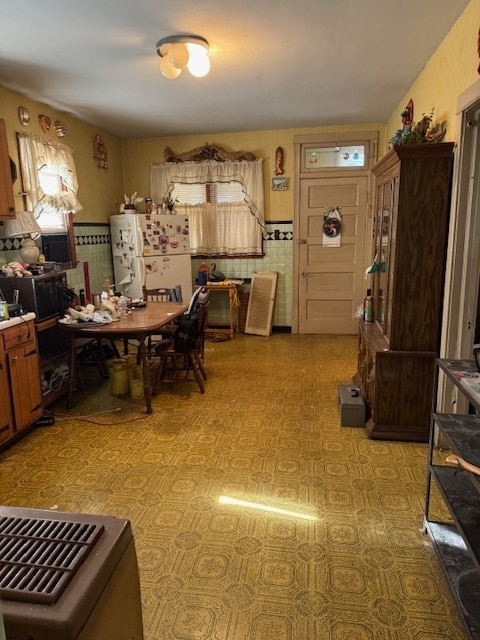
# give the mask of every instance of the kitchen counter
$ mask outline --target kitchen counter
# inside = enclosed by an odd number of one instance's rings
[[[28,313],[21,316],[14,317],[7,320],[0,321],[0,331],[5,329],[30,320],[34,320],[36,316],[35,313]]]

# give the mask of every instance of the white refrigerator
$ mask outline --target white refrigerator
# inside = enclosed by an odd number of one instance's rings
[[[184,302],[188,301],[192,294],[192,276],[190,250],[188,217],[180,215],[126,213],[110,216],[110,222],[115,288],[131,298],[143,298],[143,289],[173,288],[180,284]]]

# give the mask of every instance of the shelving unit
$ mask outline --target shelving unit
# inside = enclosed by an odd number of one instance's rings
[[[40,363],[40,372],[48,377],[50,373],[63,365],[68,369],[69,355],[69,346],[65,338],[58,328],[57,324],[59,316],[57,315],[44,321],[37,323],[37,338],[39,347]],[[56,388],[52,388],[47,392],[43,391],[43,406],[47,407],[59,398],[67,394],[68,386],[68,373],[61,384]]]
[[[480,476],[443,462],[449,453],[454,453],[475,466],[480,466],[480,416],[475,414],[444,414],[433,411],[431,421],[424,526],[432,540],[443,570],[450,585],[470,638],[474,640],[480,640]],[[480,377],[473,377],[467,374],[479,373],[474,360],[452,360],[436,359],[435,388],[436,390],[440,371],[444,373],[463,394],[478,413],[480,409]],[[448,510],[450,518],[431,519],[432,503],[432,490],[435,486]],[[442,449],[438,448],[437,441],[442,443]]]
[[[428,442],[435,359],[438,354],[441,321],[454,143],[396,145],[385,154],[372,169],[375,179],[375,192],[373,240],[373,262],[375,266],[371,281],[374,309],[374,322],[360,321],[359,336],[358,369],[354,381],[359,387],[367,408],[366,431],[370,438]]]

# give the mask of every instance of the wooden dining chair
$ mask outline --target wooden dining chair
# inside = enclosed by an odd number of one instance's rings
[[[161,345],[156,349],[156,355],[159,356],[159,362],[152,387],[154,393],[156,393],[158,384],[164,383],[170,383],[187,382],[192,381],[191,374],[192,372],[201,394],[205,393],[205,388],[204,381],[207,380],[207,374],[204,362],[204,343],[205,329],[207,322],[209,301],[197,308],[198,320],[196,335],[193,348],[189,350],[185,351],[181,348],[181,342],[178,337],[178,331],[179,327],[177,327],[177,337],[174,337],[169,344]]]
[[[144,286],[143,291],[144,300],[147,302],[167,302],[172,300],[176,301],[176,298],[172,297],[172,289],[164,288],[146,289]],[[168,325],[164,328],[162,328],[162,334],[158,335],[148,336],[147,343],[147,355],[150,361],[154,353],[155,349],[163,340],[171,335],[174,329]]]
[[[201,305],[205,305],[209,299],[209,290],[203,286],[195,289],[190,299],[186,314],[194,313]],[[173,339],[177,326],[178,318],[162,328],[162,335],[164,339]],[[172,295],[178,296],[178,290],[175,294],[171,289]],[[181,299],[176,301],[182,302]],[[181,286],[180,288],[180,296],[181,294]]]
[[[149,302],[167,302],[171,300],[171,293],[170,295],[171,290],[167,288],[162,288],[148,289],[144,288],[143,291],[144,295],[144,299],[147,303]]]

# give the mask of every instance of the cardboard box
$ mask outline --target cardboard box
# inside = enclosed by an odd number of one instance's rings
[[[360,392],[359,387],[352,385],[340,385],[338,388],[338,400],[340,416],[340,421],[342,426],[359,427],[365,427],[366,411],[365,404]]]

